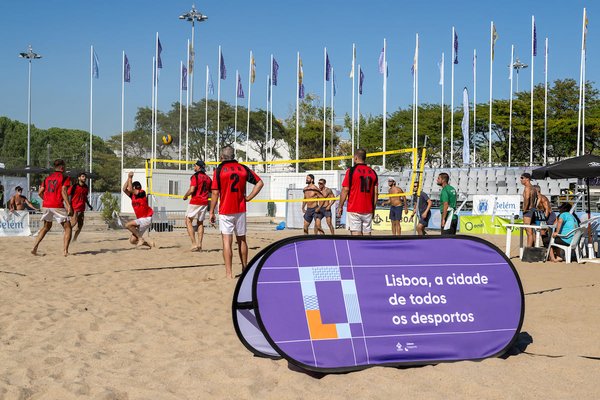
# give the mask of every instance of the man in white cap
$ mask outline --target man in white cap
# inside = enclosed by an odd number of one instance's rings
[[[401,236],[401,226],[402,216],[404,208],[405,198],[397,195],[404,193],[402,189],[396,185],[396,181],[393,177],[389,177],[388,180],[389,189],[388,193],[395,196],[390,197],[382,204],[386,205],[390,205],[390,212],[389,217],[391,221],[392,225],[392,234],[396,236]]]

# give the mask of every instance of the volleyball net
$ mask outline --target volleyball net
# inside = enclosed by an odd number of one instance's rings
[[[257,203],[279,202],[283,203],[292,202],[314,201],[314,199],[288,198],[285,191],[289,188],[301,188],[304,184],[304,177],[308,174],[316,175],[316,182],[322,177],[327,179],[328,186],[338,193],[341,189],[341,184],[346,168],[340,169],[325,169],[321,170],[313,169],[295,173],[296,164],[335,163],[339,165],[344,161],[347,166],[352,165],[352,156],[335,156],[333,157],[303,159],[239,162],[258,172],[266,186],[257,197],[251,201]],[[394,170],[386,170],[377,165],[371,165],[379,175],[379,182],[380,192],[388,188],[384,180],[391,176],[402,189],[403,193],[394,194],[380,193],[378,198],[385,199],[392,197],[407,197],[416,194],[420,194],[422,183],[426,152],[426,148],[407,148],[380,152],[367,153],[367,164],[372,164],[384,156],[389,157],[393,156],[394,165],[401,165],[402,169],[395,166]],[[191,161],[168,159],[148,159],[145,164],[147,187],[147,193],[158,198],[182,199],[189,187],[189,181],[196,161]],[[260,172],[274,165],[283,166],[288,165],[290,170],[283,172]],[[220,162],[206,161],[207,173],[212,179],[212,172]],[[339,200],[339,196],[327,198],[319,198],[320,201]],[[415,192],[414,183],[418,181],[418,186]]]

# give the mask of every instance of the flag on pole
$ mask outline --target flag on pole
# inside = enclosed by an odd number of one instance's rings
[[[456,64],[458,64],[458,36],[456,30],[454,33],[454,45],[453,43],[454,51],[454,59],[453,63]]]
[[[382,48],[382,50],[380,54],[378,62],[380,75],[381,74],[384,74],[386,69],[386,65],[385,67],[384,62],[385,55],[384,48]]]
[[[588,22],[587,11],[588,10],[584,9],[584,38],[583,43],[584,51],[586,48],[587,30]]]
[[[241,78],[241,77],[238,73],[237,90],[237,97],[240,98],[244,98],[244,93]]]
[[[463,117],[461,126],[463,135],[463,164],[467,165],[470,164],[470,153],[469,130],[469,100],[468,91],[466,86],[463,91]]]
[[[363,88],[364,74],[361,67],[359,67],[359,94],[362,95],[363,93]]]
[[[191,43],[190,41],[188,49],[189,57],[189,73],[192,74],[193,72],[194,65],[195,51]]]
[[[209,69],[209,75],[208,88],[209,94],[214,95],[214,86],[212,76]]]
[[[537,56],[537,36],[535,20],[534,19],[533,26],[533,56]]]
[[[351,70],[349,76],[351,78],[355,77],[354,76],[355,65],[356,57],[356,48],[357,47],[353,46],[353,56]]]
[[[256,68],[255,64],[255,60],[253,54],[251,57],[251,69],[250,82],[252,85],[255,81],[255,75],[256,73],[255,68]]]
[[[267,98],[267,102],[269,102],[271,99],[271,78],[272,77],[268,76],[267,89],[267,94],[268,94]]]
[[[332,68],[327,52],[326,55],[326,81],[330,81],[331,77],[331,66]]]
[[[439,85],[444,85],[444,65],[442,60],[441,59],[438,63],[438,67],[440,74]]]
[[[227,72],[226,67],[224,60],[223,54],[221,52],[220,65],[220,78],[221,80],[225,80],[227,76]]]
[[[275,58],[273,58],[272,69],[273,72],[272,83],[273,86],[277,86],[278,78],[278,72],[279,66]]]
[[[299,91],[299,98],[302,99],[304,98],[304,94],[303,75],[303,66],[301,58],[299,58],[299,73],[298,77]]]
[[[418,46],[416,46],[415,49],[415,51],[413,59],[413,63],[411,67],[411,73],[414,77],[415,71],[416,71],[418,67],[417,62],[418,64]]]
[[[495,50],[495,44],[498,38],[498,35],[495,26],[494,22],[493,24],[492,43],[492,61],[494,60]]]
[[[98,57],[94,49],[93,54],[93,59],[92,74],[93,78],[99,79],[99,62]]]
[[[161,52],[162,54],[162,47],[159,37],[158,40],[158,49],[157,53],[158,55],[157,62],[157,66],[160,70],[163,66],[162,65]]]
[[[182,63],[182,72],[181,77],[182,75],[181,86],[181,90],[186,90],[187,92],[187,80],[188,70]]]
[[[125,54],[124,70],[124,74],[123,79],[124,77],[124,82],[130,82],[130,64],[126,55]]]
[[[333,96],[335,96],[337,91],[335,78],[335,74],[332,74],[333,86]]]

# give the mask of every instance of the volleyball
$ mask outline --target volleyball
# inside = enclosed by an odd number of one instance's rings
[[[172,143],[173,139],[172,135],[168,134],[163,136],[162,137],[162,141],[164,145],[170,145]]]

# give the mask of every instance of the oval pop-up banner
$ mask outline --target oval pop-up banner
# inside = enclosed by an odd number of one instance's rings
[[[242,342],[256,354],[272,357],[281,356],[304,369],[322,372],[343,372],[379,365],[397,366],[426,364],[463,360],[477,360],[501,355],[510,347],[520,330],[524,313],[524,300],[522,286],[514,266],[497,247],[479,238],[466,236],[444,237],[368,237],[335,236],[308,237],[302,236],[282,240],[268,247],[253,259],[238,283],[234,297],[234,324]],[[239,318],[244,312],[251,317],[245,320],[247,335],[239,326]]]

